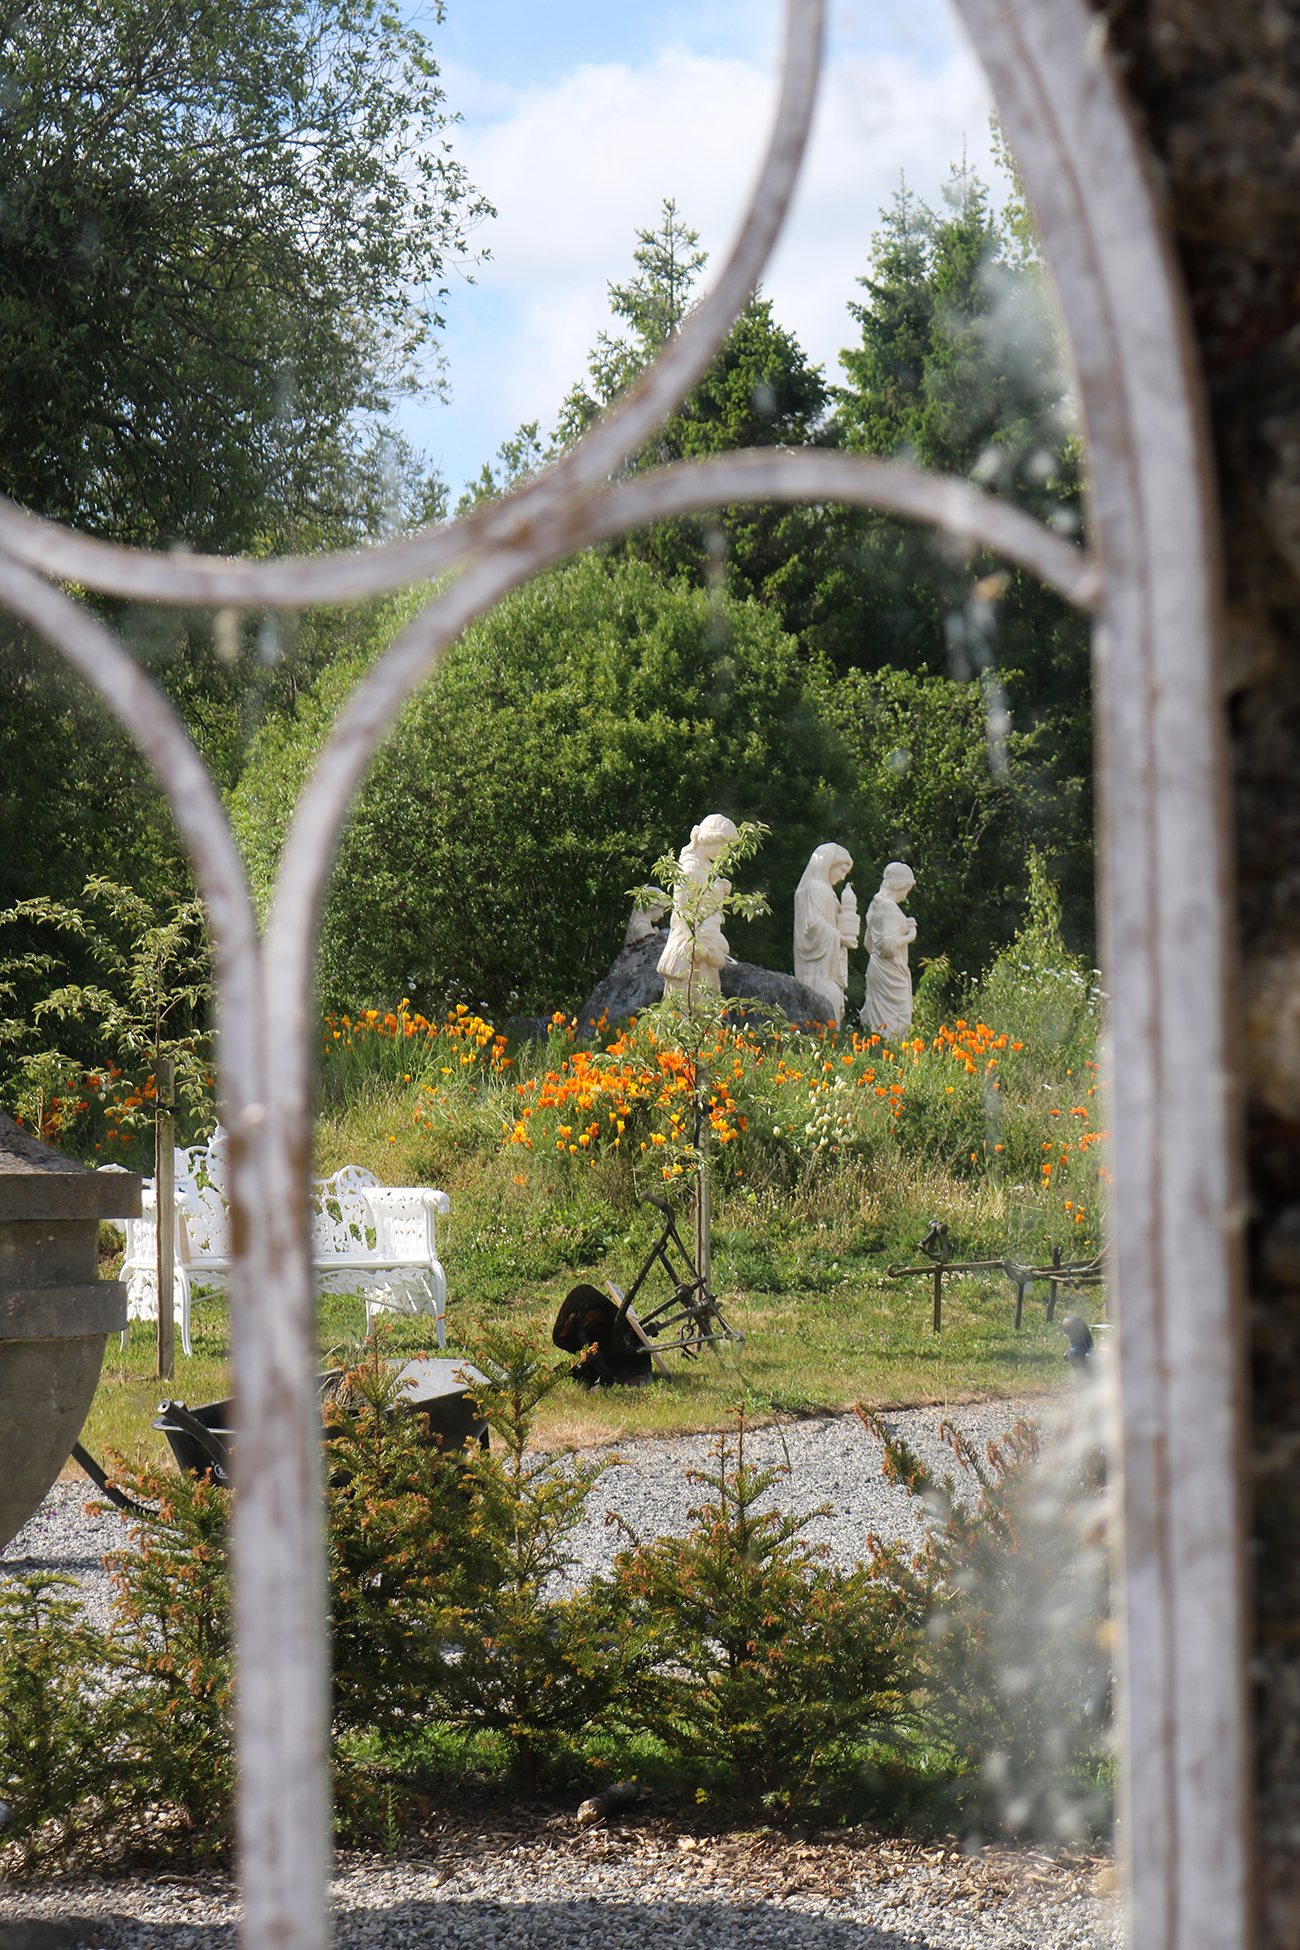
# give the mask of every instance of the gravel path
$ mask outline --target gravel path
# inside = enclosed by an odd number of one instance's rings
[[[829,1514],[814,1518],[805,1532],[810,1542],[827,1545],[832,1561],[850,1566],[862,1556],[869,1530],[888,1540],[921,1535],[917,1503],[882,1478],[882,1445],[851,1415],[754,1430],[746,1434],[746,1460],[759,1465],[790,1463],[791,1474],[774,1484],[767,1500],[804,1513],[829,1504]],[[571,1576],[575,1585],[608,1566],[627,1537],[605,1517],[613,1512],[644,1538],[686,1532],[689,1508],[711,1494],[704,1485],[690,1482],[689,1471],[711,1469],[716,1437],[700,1435],[625,1443],[609,1454],[619,1456],[592,1490],[586,1521],[569,1542],[576,1560]],[[89,1619],[104,1627],[109,1621],[109,1584],[101,1562],[104,1552],[128,1543],[130,1523],[116,1514],[88,1515],[84,1506],[100,1497],[89,1481],[56,1484],[29,1523],[0,1555],[0,1578],[47,1569],[77,1578]],[[1005,1431],[1023,1413],[1042,1421],[1052,1413],[1051,1397],[1032,1403],[1005,1402],[891,1412],[883,1420],[907,1440],[939,1477],[960,1473],[938,1433],[946,1418],[981,1445]]]
[[[774,1834],[683,1833],[679,1824],[657,1817],[613,1830],[579,1830],[573,1816],[555,1816],[431,1834],[420,1856],[397,1860],[349,1854],[338,1859],[332,1890],[336,1950],[580,1950],[904,1950],[1121,1950],[1122,1930],[1109,1862],[1078,1850],[996,1849],[971,1859],[953,1850],[885,1839],[865,1828],[795,1845]],[[104,1950],[233,1950],[238,1905],[230,1879],[214,1876],[74,1882],[0,1897],[0,1950],[48,1950],[81,1944]]]
[[[863,1556],[869,1531],[888,1541],[921,1537],[920,1504],[882,1477],[883,1446],[854,1415],[812,1419],[745,1432],[745,1462],[761,1467],[789,1465],[790,1473],[775,1482],[763,1502],[803,1514],[825,1508],[826,1514],[814,1516],[803,1533],[810,1543],[826,1546],[831,1561],[849,1568]],[[715,1435],[630,1442],[611,1452],[621,1460],[596,1483],[589,1505],[591,1516],[572,1543],[580,1562],[573,1573],[575,1583],[611,1566],[614,1555],[629,1541],[619,1526],[605,1521],[607,1512],[618,1517],[644,1539],[686,1532],[690,1508],[716,1495],[706,1484],[690,1481],[690,1471],[717,1472]],[[949,1447],[940,1439],[940,1426],[947,1420],[980,1446],[1006,1432],[1022,1414],[1044,1423],[1054,1411],[1051,1397],[1032,1404],[1006,1402],[888,1412],[880,1419],[913,1448],[940,1481],[952,1474],[960,1488],[964,1477]]]
[[[622,1825],[580,1830],[574,1813],[539,1805],[434,1813],[412,1851],[398,1859],[340,1855],[332,1889],[337,1950],[403,1950],[426,1943],[444,1950],[815,1950],[1119,1950],[1123,1932],[1108,1859],[1079,1850],[989,1849],[976,1856],[881,1835],[868,1827],[794,1841],[775,1831],[713,1833],[696,1815],[651,1798]],[[214,1873],[0,1886],[0,1950],[233,1950],[238,1902],[230,1878]],[[880,1477],[881,1447],[853,1417],[754,1431],[745,1438],[749,1461],[792,1465],[772,1497],[799,1511],[830,1504],[807,1532],[843,1564],[857,1560],[869,1529],[886,1538],[920,1536],[915,1506]],[[621,1539],[604,1515],[613,1510],[645,1537],[684,1531],[689,1507],[706,1493],[685,1472],[709,1466],[713,1437],[687,1437],[622,1444],[623,1465],[608,1471],[592,1493],[589,1518],[575,1540],[577,1580],[608,1564]],[[99,1557],[126,1536],[119,1517],[84,1515],[93,1487],[63,1483],[0,1558],[0,1576],[50,1567],[78,1578],[89,1614],[106,1623],[108,1592]],[[946,1411],[922,1408],[884,1417],[943,1476],[953,1468],[938,1432]],[[981,1444],[1004,1431],[1030,1404],[1001,1403],[954,1408],[948,1418]],[[1038,1402],[1031,1413],[1043,1420],[1051,1403]]]

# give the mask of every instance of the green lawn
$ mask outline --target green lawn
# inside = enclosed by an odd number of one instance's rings
[[[745,1345],[693,1360],[669,1356],[670,1376],[650,1388],[587,1392],[576,1382],[558,1389],[538,1415],[542,1440],[580,1444],[719,1427],[741,1405],[752,1418],[841,1409],[853,1404],[902,1406],[1022,1396],[1059,1388],[1065,1382],[1064,1336],[1044,1321],[1043,1299],[1027,1300],[1022,1332],[1013,1331],[1013,1292],[1007,1282],[976,1274],[945,1279],[943,1334],[932,1334],[930,1280],[889,1280],[883,1275],[888,1250],[869,1241],[818,1243],[818,1232],[735,1224],[715,1231],[714,1282],[730,1324],[745,1334]],[[619,1233],[573,1224],[561,1210],[540,1227],[525,1228],[482,1217],[451,1228],[443,1254],[449,1280],[448,1327],[452,1350],[472,1355],[476,1325],[507,1321],[531,1328],[546,1344],[559,1303],[576,1280],[630,1282],[651,1233],[638,1214]],[[193,1304],[193,1359],[177,1348],[175,1380],[163,1385],[155,1374],[155,1329],[135,1322],[126,1354],[112,1337],[82,1442],[98,1457],[113,1449],[133,1461],[165,1453],[164,1439],[148,1427],[163,1394],[197,1404],[229,1393],[229,1319],[224,1295],[202,1293]],[[319,1312],[321,1351],[360,1340],[365,1324],[360,1298],[326,1296]],[[405,1356],[435,1347],[431,1321],[387,1316],[384,1330],[394,1353]],[[651,1291],[669,1291],[656,1269]]]

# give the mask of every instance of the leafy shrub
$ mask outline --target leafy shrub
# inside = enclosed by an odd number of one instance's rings
[[[26,1003],[35,987],[43,990],[26,1014],[0,1019],[0,1094],[16,1116],[48,1141],[70,1146],[88,1157],[113,1147],[133,1159],[152,1144],[158,1059],[168,1057],[173,1061],[180,1136],[195,1139],[212,1126],[213,1111],[213,1056],[208,1016],[211,994],[211,964],[203,907],[196,897],[165,904],[147,899],[133,888],[95,876],[83,888],[90,912],[37,897],[0,912],[0,930],[16,928],[18,939],[38,937],[42,945],[20,953],[0,950],[0,1005]],[[83,982],[56,979],[73,944],[93,966],[94,979]],[[59,954],[45,946],[51,930],[62,936]],[[55,1024],[59,1039],[70,1039],[74,1055],[55,1046]]]
[[[1081,1042],[1095,1044],[1101,1017],[1101,994],[1089,965],[1066,949],[1061,935],[1061,906],[1058,886],[1049,880],[1043,858],[1031,847],[1028,852],[1028,915],[1011,944],[1002,950],[971,994],[969,1006],[997,1027],[1008,1030],[1042,1050],[1075,1048]]]
[[[539,576],[466,631],[406,709],[362,787],[341,845],[322,930],[320,985],[327,1006],[349,1009],[406,993],[429,1016],[455,998],[499,1010],[576,1005],[608,968],[620,945],[630,905],[626,890],[709,809],[767,821],[778,832],[764,864],[779,919],[737,931],[733,952],[775,967],[790,966],[789,907],[796,881],[849,787],[839,739],[808,698],[795,644],[762,606],[664,580],[647,564],[589,554]],[[378,640],[327,674],[291,720],[275,720],[260,736],[234,797],[233,818],[260,898],[266,899],[296,793],[351,685],[380,646]]]

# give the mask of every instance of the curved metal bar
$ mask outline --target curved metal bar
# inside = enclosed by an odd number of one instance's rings
[[[1101,599],[1101,567],[1089,553],[1065,541],[1013,503],[955,477],[929,474],[893,461],[816,450],[753,449],[699,462],[685,462],[622,481],[569,515],[568,545],[583,545],[667,516],[754,502],[823,502],[870,507],[937,527],[955,538],[986,548],[1020,566],[1081,608],[1093,608]]]
[[[373,549],[252,565],[120,550],[23,513],[0,500],[0,553],[89,588],[139,600],[292,609],[308,602],[358,600],[443,572],[469,556],[491,548],[533,547],[545,533],[554,556],[659,516],[756,501],[825,501],[874,507],[940,527],[954,536],[988,547],[1034,574],[1080,607],[1092,608],[1100,596],[1100,565],[1010,502],[956,477],[931,474],[891,460],[819,450],[752,449],[638,474],[598,493],[537,507],[526,489],[447,527]]]
[[[1068,324],[1088,434],[1092,527],[1107,587],[1096,657],[1102,766],[1099,847],[1104,957],[1111,994],[1112,1261],[1122,1325],[1119,1354],[1124,1496],[1122,1824],[1134,1950],[1240,1950],[1250,1937],[1242,1490],[1240,1479],[1239,1203],[1234,1180],[1230,971],[1225,767],[1217,678],[1217,528],[1200,385],[1181,289],[1151,176],[1105,52],[1105,19],[1078,0],[958,0],[990,79],[1028,190]]]
[[[109,630],[80,605],[23,566],[0,555],[0,601],[47,640],[107,704],[145,753],[166,793],[193,864],[212,929],[220,983],[239,1015],[247,1017],[255,1000],[258,935],[243,866],[218,791],[173,706],[152,679]],[[251,1066],[234,1016],[225,1029],[224,1063],[231,1067],[236,1099],[247,1084]]]
[[[737,241],[718,281],[639,380],[564,458],[508,498],[445,527],[370,549],[258,563],[120,548],[34,516],[0,497],[0,549],[46,574],[137,600],[292,609],[311,603],[357,599],[441,572],[480,548],[512,545],[529,526],[580,488],[604,480],[677,405],[710,362],[759,276],[793,194],[812,116],[820,64],[823,0],[787,0],[785,48],[780,97],[769,146]]]

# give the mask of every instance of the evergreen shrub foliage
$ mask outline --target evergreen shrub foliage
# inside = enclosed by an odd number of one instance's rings
[[[1097,1452],[1065,1433],[1045,1456],[1035,1429],[1023,1421],[983,1451],[947,1423],[942,1431],[966,1480],[960,1498],[952,1475],[940,1483],[879,1417],[862,1417],[886,1445],[886,1475],[924,1502],[931,1520],[922,1554],[910,1562],[898,1551],[881,1561],[917,1631],[916,1679],[928,1728],[954,1756],[951,1802],[969,1818],[1058,1841],[1076,1840],[1108,1814],[1110,1774],[1109,1588],[1104,1483]]]
[[[428,1419],[405,1404],[396,1364],[383,1360],[383,1336],[376,1336],[355,1361],[344,1366],[339,1396],[326,1404],[328,1493],[326,1502],[329,1567],[334,1724],[337,1734],[401,1730],[426,1707],[433,1666],[432,1639],[451,1589],[458,1589],[474,1556],[463,1462],[444,1455],[428,1431]]]
[[[460,1590],[452,1593],[440,1624],[435,1683],[439,1712],[464,1731],[493,1733],[505,1739],[515,1775],[526,1788],[535,1784],[540,1769],[571,1753],[585,1735],[607,1723],[617,1700],[647,1655],[624,1610],[600,1582],[566,1596],[561,1586],[574,1561],[566,1543],[583,1517],[588,1495],[607,1464],[527,1451],[535,1410],[568,1369],[545,1361],[525,1335],[498,1330],[483,1334],[475,1346],[474,1363],[488,1379],[472,1389],[500,1449],[473,1455],[467,1466],[471,1532],[481,1554]]]
[[[617,1560],[615,1582],[654,1659],[636,1678],[620,1709],[633,1723],[651,1732],[678,1761],[709,1768],[741,1799],[781,1809],[799,1804],[852,1777],[862,1746],[899,1736],[910,1689],[908,1610],[903,1594],[862,1565],[848,1572],[824,1564],[825,1547],[814,1547],[802,1536],[814,1513],[796,1517],[757,1506],[789,1467],[758,1469],[745,1462],[743,1418],[733,1445],[722,1435],[715,1448],[715,1470],[691,1474],[710,1496],[690,1512],[692,1527],[687,1536],[637,1544]]]
[[[931,1521],[920,1555],[863,1537],[864,1562],[838,1569],[804,1536],[810,1518],[762,1506],[786,1468],[755,1469],[745,1458],[745,1429],[720,1437],[686,1536],[631,1541],[609,1573],[573,1591],[571,1538],[604,1465],[529,1449],[536,1409],[560,1376],[522,1334],[493,1331],[475,1348],[476,1396],[498,1444],[446,1459],[373,1354],[345,1375],[346,1404],[330,1417],[328,1522],[334,1675],[333,1747],[339,1826],[350,1835],[391,1834],[405,1815],[419,1740],[453,1731],[476,1753],[503,1753],[520,1788],[614,1764],[666,1768],[735,1803],[782,1811],[869,1805],[886,1815],[940,1789],[931,1813],[1067,1840],[1105,1818],[1110,1771],[1105,1510],[1095,1458],[1079,1445],[1045,1470],[1034,1431],[1022,1424],[982,1457],[950,1428],[946,1435],[976,1494],[967,1506],[882,1425],[887,1473],[925,1502]],[[232,1658],[226,1540],[230,1493],[206,1480],[144,1472],[127,1486],[156,1507],[136,1519],[132,1548],[111,1555],[116,1617],[108,1634],[82,1624],[55,1579],[29,1579],[0,1591],[0,1795],[12,1808],[3,1861],[14,1872],[172,1852],[196,1858],[228,1848],[233,1807]]]
[[[0,1585],[0,1797],[9,1809],[9,1822],[0,1837],[10,1864],[23,1870],[61,1865],[86,1848],[89,1835],[101,1838],[112,1779],[113,1754],[105,1739],[106,1704],[101,1690],[107,1676],[108,1648],[101,1635],[79,1623],[72,1580],[39,1575]]]
[[[149,1469],[125,1480],[125,1486],[145,1512],[133,1519],[132,1549],[111,1554],[108,1561],[114,1589],[114,1655],[126,1743],[123,1758],[128,1796],[142,1808],[161,1802],[196,1853],[222,1849],[231,1833],[234,1812],[235,1768],[232,1725],[232,1632],[227,1538],[231,1492],[210,1479]]]

